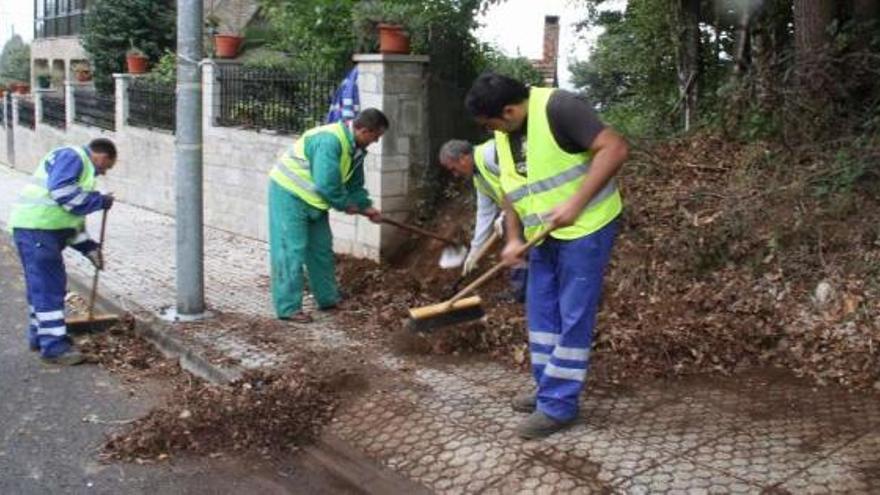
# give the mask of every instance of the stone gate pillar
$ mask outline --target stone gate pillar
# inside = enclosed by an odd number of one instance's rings
[[[377,207],[386,215],[397,220],[408,220],[417,203],[416,187],[430,162],[428,134],[428,90],[426,72],[429,56],[421,55],[362,54],[353,56],[359,72],[358,81],[361,108],[375,107],[383,111],[390,120],[390,127],[381,140],[371,146],[365,165],[366,185]],[[356,232],[353,255],[377,260],[394,251],[404,239],[405,234],[393,226],[373,224],[363,217],[337,215],[335,221],[349,224]]]

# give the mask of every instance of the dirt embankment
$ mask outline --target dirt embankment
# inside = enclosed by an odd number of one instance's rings
[[[880,279],[880,186],[875,175],[845,191],[822,193],[833,167],[826,155],[800,155],[766,143],[738,144],[708,134],[635,151],[621,178],[626,208],[609,272],[594,347],[594,370],[604,379],[618,381],[645,376],[666,376],[704,372],[728,374],[754,366],[782,366],[822,383],[838,382],[853,388],[873,387],[880,377],[880,303],[877,296]],[[339,264],[341,283],[350,296],[348,315],[353,331],[394,344],[407,308],[438,302],[448,296],[458,273],[435,267],[442,246],[432,241],[411,243],[409,252],[386,267],[344,257]],[[479,292],[487,300],[488,324],[444,330],[425,339],[407,340],[406,349],[439,354],[480,352],[517,366],[528,366],[526,327],[521,306],[498,299],[507,284],[501,276]],[[472,226],[469,192],[463,192],[440,210],[435,223],[452,232]]]

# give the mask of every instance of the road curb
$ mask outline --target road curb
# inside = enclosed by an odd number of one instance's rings
[[[212,383],[220,385],[235,381],[241,377],[244,370],[236,367],[222,367],[212,363],[188,344],[174,334],[173,326],[145,309],[139,307],[133,310],[124,308],[118,304],[99,294],[96,299],[95,305],[98,311],[120,315],[132,314],[135,325],[134,331],[147,340],[166,356],[177,359],[183,369],[195,375]],[[91,280],[81,280],[77,274],[70,274],[68,278],[69,284],[73,289],[82,294],[89,294]]]
[[[302,449],[303,460],[314,469],[324,471],[344,483],[354,492],[381,495],[392,493],[425,494],[431,493],[424,486],[409,480],[394,471],[379,465],[356,448],[335,435],[326,432],[312,444]],[[241,377],[244,368],[218,366],[191,348],[186,342],[174,335],[173,325],[139,306],[136,310],[126,309],[106,297],[98,295],[95,304],[97,311],[120,315],[131,314],[134,320],[134,331],[153,345],[166,356],[178,359],[181,368],[212,383],[220,385],[232,382]],[[71,288],[82,294],[89,294],[91,280],[82,280],[78,274],[69,274],[68,281]]]

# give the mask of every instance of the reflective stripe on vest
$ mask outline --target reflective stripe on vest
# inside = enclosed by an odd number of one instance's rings
[[[555,208],[575,194],[583,182],[583,178],[590,173],[591,152],[569,153],[560,148],[554,137],[548,121],[546,108],[553,90],[549,88],[534,88],[530,90],[527,130],[529,140],[525,158],[528,165],[525,176],[518,174],[507,134],[496,131],[496,143],[501,170],[501,183],[507,199],[512,204],[523,224],[526,239],[534,237],[545,225],[545,218]],[[552,236],[561,239],[573,239],[582,237],[598,230],[617,217],[623,207],[616,181],[612,178],[590,201],[573,225],[553,231]]]
[[[496,151],[494,141],[490,140],[478,146],[474,151],[474,161],[476,170],[473,176],[475,187],[488,197],[495,203],[500,206],[502,203],[503,194],[500,181],[500,169],[495,160]]]
[[[69,229],[82,230],[84,226],[84,216],[73,214],[69,210],[84,203],[95,187],[95,169],[85,149],[81,147],[56,148],[44,157],[20,193],[18,198],[12,209],[8,224],[9,231],[15,228],[25,228],[52,230]],[[83,165],[77,184],[66,186],[54,191],[48,190],[48,165],[53,162],[56,154],[63,149],[70,149],[77,153]],[[69,201],[63,208],[55,200],[75,192],[79,188],[82,192]]]
[[[271,179],[310,205],[319,209],[326,210],[331,207],[320,195],[312,177],[311,166],[305,151],[305,141],[316,134],[326,132],[333,134],[340,143],[342,150],[339,166],[343,183],[348,182],[353,175],[352,158],[352,147],[346,132],[344,123],[340,122],[313,128],[306,132],[292,145],[285,150],[278,162],[274,165],[269,174]]]

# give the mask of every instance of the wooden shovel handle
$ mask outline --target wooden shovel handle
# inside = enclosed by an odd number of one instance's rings
[[[504,261],[501,261],[456,294],[447,303],[450,308],[454,303],[468,295],[481,286],[506,266]],[[526,243],[521,249],[520,255],[522,255],[539,242],[548,236],[555,228],[551,226],[543,230],[535,237]]]
[[[406,230],[428,237],[444,242],[446,244],[453,246],[458,246],[460,243],[451,239],[413,225],[404,223],[382,216],[380,220],[383,223],[389,224],[397,227]]]
[[[99,276],[99,271],[98,267],[95,267],[95,271],[93,278],[88,307],[88,320],[92,320],[93,318],[97,287]],[[99,238],[99,258],[103,264],[103,247],[105,236],[108,209],[104,209],[102,212],[102,217]]]

